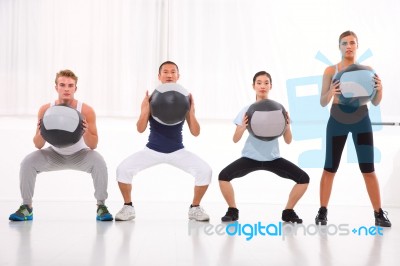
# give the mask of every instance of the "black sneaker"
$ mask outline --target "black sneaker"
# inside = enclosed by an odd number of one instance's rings
[[[282,213],[282,220],[286,222],[297,223],[301,224],[302,223],[302,219],[300,219],[293,209],[284,209]]]
[[[226,222],[230,222],[238,220],[239,216],[239,210],[237,208],[233,208],[229,207],[228,210],[225,215],[221,219],[221,221]]]
[[[327,219],[327,208],[325,207],[320,207],[317,215],[315,218],[315,221],[316,225],[326,225],[328,220]]]
[[[391,223],[387,217],[387,212],[382,210],[380,207],[379,212],[375,212],[374,210],[375,221],[375,225],[377,226],[386,227],[391,227]]]

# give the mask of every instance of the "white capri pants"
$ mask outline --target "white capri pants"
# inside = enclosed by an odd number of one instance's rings
[[[137,175],[141,171],[152,166],[164,163],[169,164],[178,168],[193,176],[195,179],[195,186],[204,186],[210,184],[212,175],[212,169],[206,162],[196,155],[184,149],[184,148],[171,153],[161,153],[145,147],[144,149],[126,158],[117,168],[117,181],[123,183],[128,184],[132,183],[133,176]]]

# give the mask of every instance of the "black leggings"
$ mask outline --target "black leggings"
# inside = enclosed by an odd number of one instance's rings
[[[252,172],[259,170],[264,170],[269,171],[278,175],[284,178],[290,179],[294,181],[299,184],[309,184],[309,175],[297,166],[289,161],[283,158],[279,158],[272,161],[258,161],[244,157],[242,157],[229,165],[222,170],[219,175],[219,181],[230,181],[235,178],[242,177]]]
[[[358,159],[360,169],[362,173],[369,173],[374,172],[374,157],[373,136],[371,122],[368,113],[360,107],[359,110],[365,112],[359,119],[347,122],[348,121],[340,121],[342,117],[350,115],[344,113],[340,116],[332,113],[328,121],[326,132],[326,153],[324,169],[325,170],[332,173],[336,173],[338,169],[345,144],[349,133],[351,132]],[[332,105],[332,108],[338,109],[339,107]]]

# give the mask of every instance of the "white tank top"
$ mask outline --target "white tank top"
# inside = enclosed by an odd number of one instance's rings
[[[84,141],[83,137],[81,137],[79,141],[76,143],[70,146],[62,148],[58,148],[54,146],[50,146],[58,153],[64,155],[70,155],[75,153],[83,149],[88,148],[88,147]],[[76,110],[81,113],[83,103],[79,101],[77,101],[77,106]],[[50,106],[54,106],[55,104],[55,102],[51,103],[50,102]]]

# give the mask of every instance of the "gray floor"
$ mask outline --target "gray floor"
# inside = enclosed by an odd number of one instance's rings
[[[241,225],[241,235],[230,236],[226,232],[226,226],[230,226],[229,232],[234,233],[234,225],[220,224],[220,217],[225,213],[225,205],[221,203],[208,203],[204,206],[211,217],[210,223],[193,222],[187,219],[187,204],[182,202],[140,202],[136,203],[137,218],[133,221],[125,222],[96,222],[95,217],[95,206],[90,202],[58,202],[44,201],[36,202],[34,212],[34,220],[29,222],[8,222],[8,215],[18,207],[18,202],[10,201],[0,201],[0,265],[53,265],[186,265],[341,265],[398,265],[400,255],[396,246],[400,241],[400,208],[388,208],[389,216],[394,226],[377,232],[373,226],[373,216],[369,207],[349,206],[331,206],[329,210],[329,226],[321,228],[314,226],[313,221],[317,206],[299,205],[297,211],[304,220],[304,227],[293,228],[280,223],[281,206],[268,204],[241,204],[240,209],[240,223],[236,225],[236,229]],[[109,209],[114,214],[119,210],[121,202],[108,202]],[[260,226],[265,226],[250,238],[251,231],[258,222]],[[359,231],[352,232],[353,228]]]

